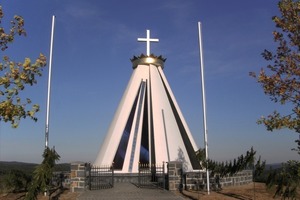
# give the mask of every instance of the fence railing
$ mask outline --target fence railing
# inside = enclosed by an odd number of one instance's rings
[[[138,187],[157,188],[161,188],[166,189],[166,182],[165,163],[159,164],[147,164],[139,163],[138,176]]]
[[[87,185],[89,190],[95,190],[111,188],[114,186],[114,169],[113,165],[106,165],[98,166],[94,166],[90,164],[87,164],[86,169],[86,185]]]

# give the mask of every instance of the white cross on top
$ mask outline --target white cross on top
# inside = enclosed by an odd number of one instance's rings
[[[140,42],[146,42],[147,48],[147,56],[150,56],[150,42],[159,42],[159,39],[151,39],[150,36],[150,30],[147,30],[147,38],[138,38],[137,40]]]

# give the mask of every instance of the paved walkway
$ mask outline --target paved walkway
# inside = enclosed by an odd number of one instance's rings
[[[183,200],[184,198],[177,195],[167,190],[155,189],[143,188],[139,188],[134,185],[130,183],[115,183],[114,187],[109,189],[96,190],[83,192],[84,193],[80,194],[77,200],[94,200],[103,199],[124,200],[151,200],[155,199],[168,200]]]

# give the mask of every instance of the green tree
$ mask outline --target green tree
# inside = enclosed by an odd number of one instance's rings
[[[253,175],[258,176],[262,173],[263,169],[264,171],[265,161],[261,161],[261,160],[260,156],[256,164],[255,165],[255,160],[256,150],[255,152],[252,146],[249,152],[248,150],[245,155],[241,155],[236,159],[234,159],[232,163],[231,159],[230,161],[222,162],[222,163],[211,160],[208,160],[208,168],[212,176],[216,175],[214,174],[219,174],[221,178],[227,175],[233,175],[243,170],[248,169],[252,169],[257,173]],[[203,156],[204,149],[200,149],[196,151],[196,157],[197,157],[199,161],[201,161],[205,160],[205,155]]]
[[[28,117],[36,121],[37,119],[34,115],[39,110],[39,106],[35,103],[31,108],[27,108],[31,102],[30,98],[21,99],[20,92],[25,89],[26,86],[31,86],[37,83],[37,76],[42,76],[42,70],[46,65],[46,57],[43,55],[41,53],[35,62],[31,62],[31,58],[25,58],[23,62],[16,62],[10,59],[8,56],[4,55],[0,64],[0,121],[9,122],[11,123],[13,127],[17,127],[21,118],[25,118]],[[3,52],[7,49],[9,44],[11,44],[16,36],[26,36],[26,32],[24,28],[24,20],[21,16],[15,15],[13,19],[10,23],[9,31],[6,31],[2,24],[4,13],[0,4],[0,48]]]
[[[48,192],[51,188],[52,187],[51,182],[53,176],[54,168],[56,163],[60,158],[60,157],[53,147],[51,150],[50,148],[46,147],[43,154],[43,158],[44,158],[41,164],[37,166],[37,167],[33,173],[33,180],[30,187],[28,192],[26,195],[25,199],[32,200],[37,198],[38,193],[43,192]]]
[[[266,50],[262,53],[263,58],[269,63],[266,67],[261,69],[258,75],[253,72],[249,74],[256,79],[263,89],[265,94],[269,96],[272,101],[286,107],[290,111],[286,113],[275,111],[266,117],[262,117],[258,122],[260,124],[264,124],[269,131],[285,128],[295,131],[300,136],[300,0],[280,0],[278,3],[278,7],[281,15],[272,17],[277,29],[273,32],[274,42],[278,45],[275,51]],[[284,198],[295,198],[297,190],[300,186],[300,166],[298,162],[290,161],[283,165],[283,169],[280,173],[276,171],[269,176],[268,182],[268,186],[272,186],[277,185],[276,196],[278,195]],[[292,149],[300,154],[300,139],[296,140],[297,148]],[[294,169],[294,172],[288,172],[288,170]]]
[[[196,157],[200,163],[201,169],[204,169],[205,168],[204,165],[206,162],[206,160],[205,149],[199,148],[201,149],[199,149],[195,152],[196,156]]]

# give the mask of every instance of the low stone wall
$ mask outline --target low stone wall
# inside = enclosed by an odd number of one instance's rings
[[[223,187],[241,185],[252,183],[253,179],[252,170],[244,170],[242,171],[237,173],[231,176],[226,176],[218,179],[218,175],[213,176],[215,177],[210,177],[210,186],[217,187]],[[206,188],[206,183],[207,181],[206,176],[206,172],[186,172],[184,176],[184,188],[187,190],[197,190]]]
[[[168,163],[167,173],[168,179],[166,183],[167,188],[172,191],[177,190],[182,191],[182,189],[191,190],[198,190],[206,188],[206,172],[185,172],[183,175],[182,168],[182,162],[177,161],[173,161]],[[218,175],[210,178],[210,187],[223,187],[230,186],[247,184],[252,182],[252,170],[245,170],[240,172],[239,172],[232,176],[228,176],[218,179]],[[78,192],[83,191],[88,188],[86,188],[86,178],[89,172],[86,169],[86,164],[82,162],[75,162],[71,163],[70,184],[70,188],[72,192]],[[113,175],[115,183],[120,182],[125,182],[137,184],[139,181],[139,174],[135,173],[127,174],[119,173],[115,171],[114,175]]]
[[[73,162],[75,163],[71,163],[70,184],[70,188],[72,192],[80,192],[86,190],[88,186],[86,177],[90,176],[89,175],[89,169],[88,171],[86,164],[88,163],[80,162]],[[169,184],[171,186],[170,190],[177,190],[182,187],[182,163],[180,162],[170,162],[169,164],[169,168],[168,173],[170,174],[169,178],[170,182],[165,183],[168,188]],[[113,177],[114,183],[122,182],[126,182],[131,183],[138,185],[139,183],[139,173],[120,173],[119,174],[117,170],[115,171],[114,172]],[[144,177],[144,175],[141,176]]]
[[[183,185],[185,190],[196,190],[203,189],[206,184],[206,172],[186,172],[183,176]]]
[[[247,184],[253,182],[253,177],[252,170],[244,170],[232,176],[228,176],[220,179],[220,181],[221,185],[225,187],[227,186],[231,186],[242,185]]]

